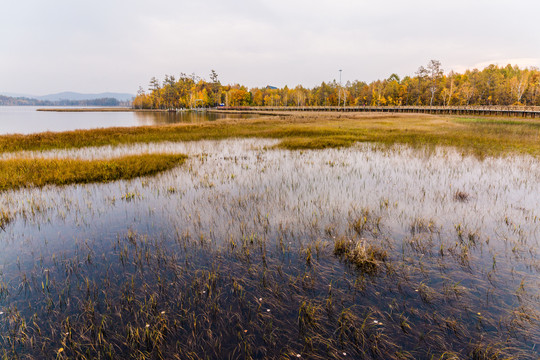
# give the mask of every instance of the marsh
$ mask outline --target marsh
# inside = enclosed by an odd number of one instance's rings
[[[106,183],[6,190],[0,196],[5,219],[0,234],[0,340],[4,357],[115,358],[129,356],[136,358],[412,358],[539,358],[540,292],[538,246],[540,226],[540,171],[537,159],[527,154],[480,158],[449,147],[412,148],[405,145],[382,146],[374,143],[358,143],[347,148],[293,151],[276,148],[277,139],[230,139],[119,145],[32,153],[36,157],[99,159],[135,154],[169,153],[189,156],[182,165],[158,175]],[[343,248],[354,252],[355,256],[343,256]]]

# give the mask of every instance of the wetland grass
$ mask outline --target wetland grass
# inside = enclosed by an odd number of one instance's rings
[[[246,137],[279,139],[278,147],[288,149],[318,149],[350,146],[356,142],[373,142],[385,145],[404,144],[416,147],[435,146],[452,146],[466,153],[482,156],[500,155],[518,153],[535,155],[540,155],[540,127],[535,120],[529,121],[493,118],[485,119],[475,119],[452,116],[357,114],[325,113],[318,114],[293,113],[255,119],[233,120],[220,120],[210,123],[136,127],[130,128],[111,128],[73,131],[58,133],[51,132],[27,135],[0,135],[0,152],[13,152],[26,150],[35,151],[84,147],[170,141],[193,141],[207,139],[246,138]]]
[[[0,359],[114,359],[119,358],[152,359],[538,359],[540,339],[540,295],[538,283],[539,176],[534,170],[538,160],[528,157],[478,159],[454,150],[422,151],[403,146],[385,149],[373,144],[357,144],[349,148],[314,151],[285,151],[251,140],[194,143],[186,165],[154,177],[104,184],[37,189],[25,188],[0,194],[0,200],[8,220],[0,234]],[[466,189],[474,194],[465,202],[455,200],[456,189]]]
[[[56,159],[45,159],[35,158],[31,159],[19,158],[4,160],[0,160],[0,191],[30,186],[41,187],[47,185],[64,185],[76,183],[108,182],[123,179],[129,179],[142,176],[151,175],[170,169],[184,162],[187,156],[183,155],[156,154],[144,154],[104,160]],[[3,214],[0,220],[0,226],[7,222]]]

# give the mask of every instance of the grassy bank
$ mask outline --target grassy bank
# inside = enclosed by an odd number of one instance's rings
[[[0,161],[0,191],[28,186],[35,186],[39,187],[50,184],[59,185],[78,183],[105,182],[123,179],[127,179],[153,174],[170,169],[182,163],[185,159],[186,155],[150,154],[130,156],[107,160],[46,159],[14,159]]]
[[[182,124],[125,128],[112,128],[26,135],[8,135],[0,137],[0,152],[8,152],[24,150],[45,150],[59,148],[77,148],[91,146],[113,145],[167,141],[189,141],[205,139],[221,139],[233,137],[252,137],[281,139],[280,147],[290,149],[315,149],[333,147],[349,146],[355,142],[375,142],[388,145],[399,144],[407,144],[413,146],[454,146],[465,152],[481,155],[501,155],[511,153],[524,153],[536,156],[540,154],[540,127],[538,122],[531,120],[500,118],[472,118],[447,116],[413,115],[316,113],[304,114],[303,113],[258,118],[250,120],[223,120],[200,124]]]

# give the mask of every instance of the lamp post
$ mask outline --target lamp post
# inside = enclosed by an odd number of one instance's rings
[[[340,76],[339,77],[339,82],[338,99],[338,106],[342,105],[341,104],[341,79],[342,71],[340,68],[339,72]]]

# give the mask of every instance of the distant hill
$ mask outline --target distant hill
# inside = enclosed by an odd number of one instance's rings
[[[113,98],[119,101],[130,101],[134,96],[133,94],[121,93],[116,93],[108,92],[96,94],[88,94],[73,92],[62,92],[60,93],[52,94],[41,96],[34,97],[39,100],[51,101],[68,100],[74,101],[87,100],[91,100],[107,98]]]
[[[130,101],[136,96],[132,94],[107,92],[96,94],[88,94],[73,92],[63,92],[59,93],[40,96],[25,94],[11,93],[5,92],[0,92],[0,95],[11,97],[20,98],[35,99],[45,101],[57,101],[64,100],[73,101],[92,100],[108,98],[112,98],[122,102]]]

